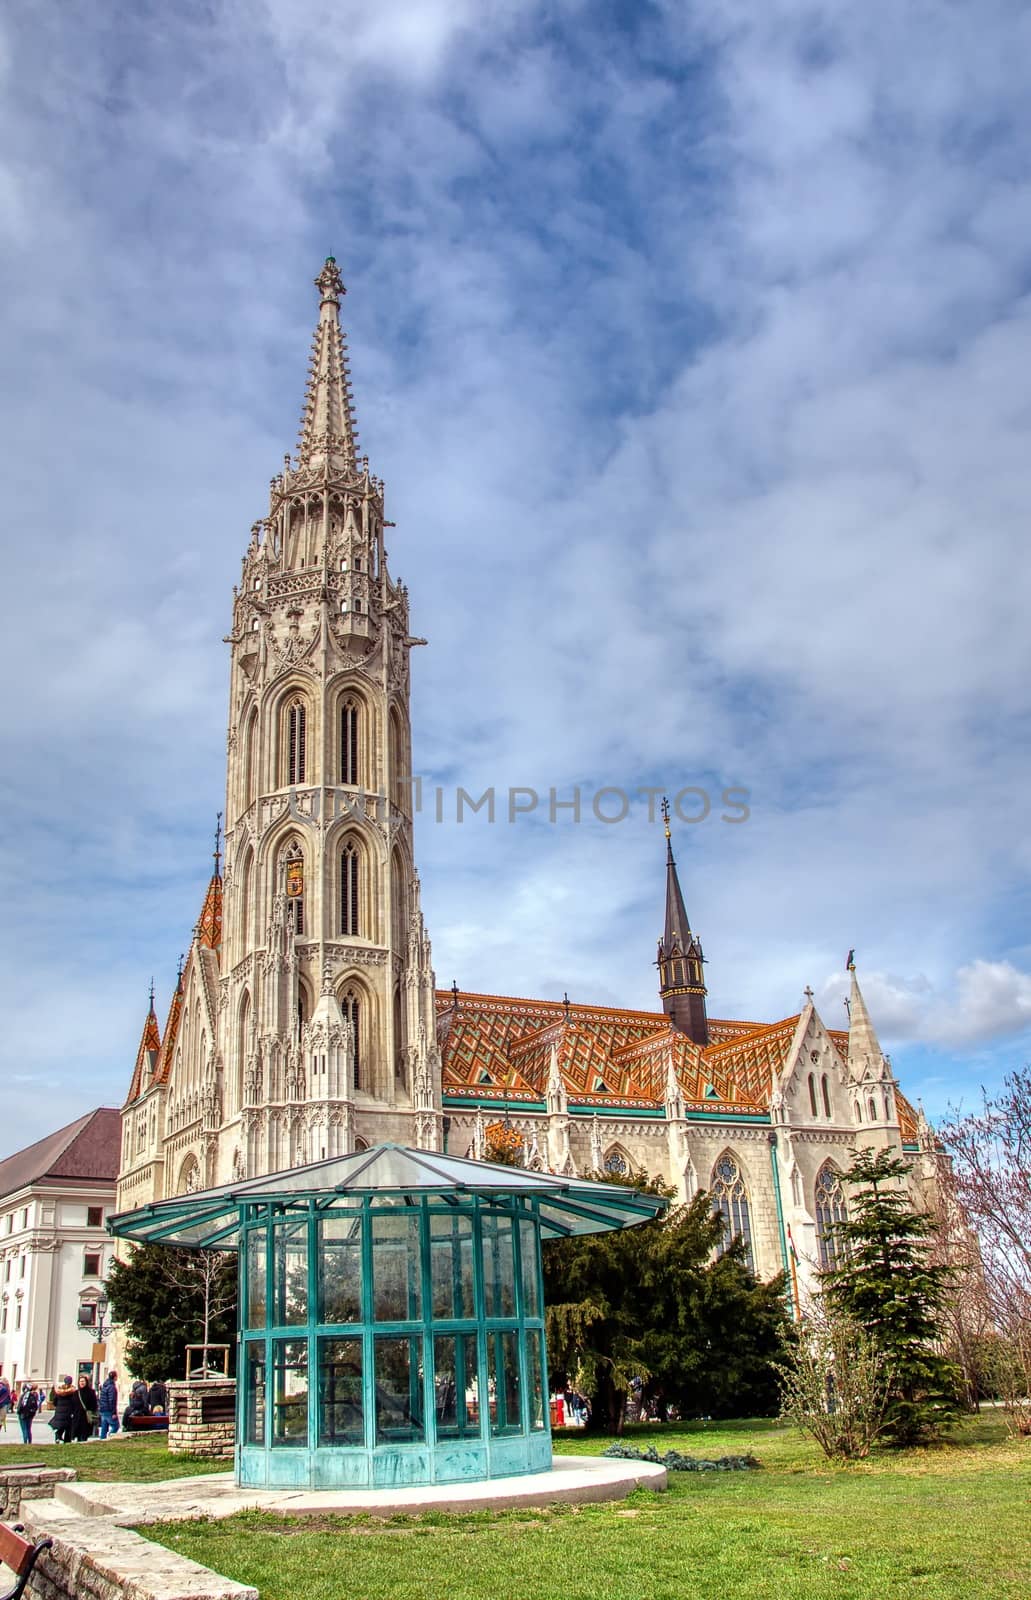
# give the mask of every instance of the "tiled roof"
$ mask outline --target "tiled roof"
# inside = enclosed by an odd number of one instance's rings
[[[55,1185],[63,1181],[96,1181],[113,1186],[117,1177],[120,1155],[120,1113],[117,1109],[100,1108],[86,1114],[67,1126],[0,1162],[0,1198],[34,1184]]]
[[[221,946],[223,915],[223,880],[217,872],[210,881],[196,930],[196,937],[201,947],[217,951]]]
[[[161,1044],[159,1028],[152,1001],[145,1021],[126,1104],[132,1102],[141,1093],[159,1053]]]
[[[715,1020],[709,1024],[714,1043],[703,1049],[672,1027],[664,1013],[491,995],[445,992],[438,995],[438,1040],[442,1050],[444,1092],[504,1089],[544,1097],[554,1050],[566,1095],[580,1103],[636,1102],[653,1105],[663,1103],[671,1057],[686,1103],[710,1108],[765,1109],[769,1103],[773,1069],[782,1065],[798,1022],[797,1016],[772,1025]]]
[[[580,1105],[653,1107],[664,1103],[670,1060],[688,1108],[741,1113],[768,1110],[774,1078],[785,1067],[800,1020],[799,1013],[769,1024],[725,1019],[709,1019],[710,1044],[704,1049],[671,1027],[665,1014],[515,997],[444,991],[437,995],[437,1021],[445,1093],[480,1094],[484,1099],[541,1100],[545,1095],[554,1052],[566,1095]],[[907,1099],[898,1094],[900,1124],[905,1142],[916,1139],[916,1116]],[[848,1035],[845,1030],[827,1030],[843,1062],[847,1059]]]

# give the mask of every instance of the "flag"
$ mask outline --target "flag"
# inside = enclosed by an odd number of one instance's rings
[[[797,1251],[794,1244],[791,1232],[790,1225],[787,1225],[787,1242],[790,1255],[793,1262],[797,1266],[799,1259]]]

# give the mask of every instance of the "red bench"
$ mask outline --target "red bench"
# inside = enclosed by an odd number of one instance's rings
[[[52,1539],[42,1539],[33,1544],[20,1536],[24,1531],[22,1524],[15,1524],[12,1528],[0,1523],[0,1561],[14,1573],[17,1581],[11,1589],[1,1596],[0,1600],[18,1600],[23,1593],[38,1557],[44,1551],[52,1547]]]
[[[144,1432],[167,1431],[169,1423],[168,1413],[139,1413],[127,1415],[124,1419],[124,1427],[127,1432]]]

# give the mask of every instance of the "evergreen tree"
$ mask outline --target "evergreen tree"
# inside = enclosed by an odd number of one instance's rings
[[[688,1415],[727,1416],[774,1412],[778,1402],[776,1364],[784,1359],[788,1324],[782,1277],[763,1285],[746,1267],[741,1243],[735,1240],[718,1260],[712,1258],[722,1239],[723,1223],[707,1194],[699,1194],[691,1203],[672,1206],[663,1218],[621,1231],[547,1243],[543,1252],[548,1345],[553,1372],[559,1380],[582,1383],[592,1402],[592,1426],[607,1431],[620,1431],[629,1384],[634,1377],[642,1378],[644,1397]],[[623,1180],[604,1173],[605,1182],[622,1181],[644,1192],[674,1195],[668,1187],[639,1173]]]
[[[155,1244],[137,1246],[127,1260],[115,1260],[106,1281],[112,1319],[127,1331],[126,1361],[132,1374],[148,1380],[185,1377],[186,1345],[206,1342],[230,1344],[232,1359],[235,1348],[237,1293],[237,1261],[235,1253],[210,1254]]]
[[[852,1187],[848,1220],[835,1225],[840,1265],[820,1276],[831,1308],[863,1329],[873,1349],[883,1356],[889,1397],[884,1437],[902,1447],[933,1438],[938,1426],[956,1415],[957,1373],[941,1353],[944,1336],[944,1319],[952,1275],[949,1267],[932,1263],[934,1224],[931,1218],[914,1210],[903,1182],[911,1167],[885,1149],[875,1155],[869,1150],[858,1153],[843,1180]]]

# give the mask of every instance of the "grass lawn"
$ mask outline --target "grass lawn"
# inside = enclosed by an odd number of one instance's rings
[[[73,1467],[81,1480],[100,1482],[127,1481],[151,1482],[203,1473],[231,1470],[232,1462],[210,1461],[168,1454],[166,1437],[125,1436],[121,1433],[111,1440],[71,1445],[49,1445],[42,1451],[38,1445],[4,1445],[0,1452],[0,1468],[16,1465],[19,1461],[41,1463],[49,1467]]]
[[[854,1467],[832,1467],[792,1428],[765,1421],[630,1429],[627,1440],[707,1456],[755,1452],[765,1470],[738,1474],[671,1474],[668,1494],[639,1490],[629,1500],[609,1505],[380,1521],[354,1518],[293,1519],[249,1513],[224,1521],[176,1524],[145,1530],[151,1538],[259,1589],[267,1600],[472,1600],[791,1600],[915,1600],[1024,1599],[1031,1591],[1031,1445],[1006,1441],[1002,1424],[990,1416],[965,1423],[950,1445],[898,1455],[886,1452]],[[562,1453],[595,1453],[605,1441],[558,1437],[555,1448]]]

